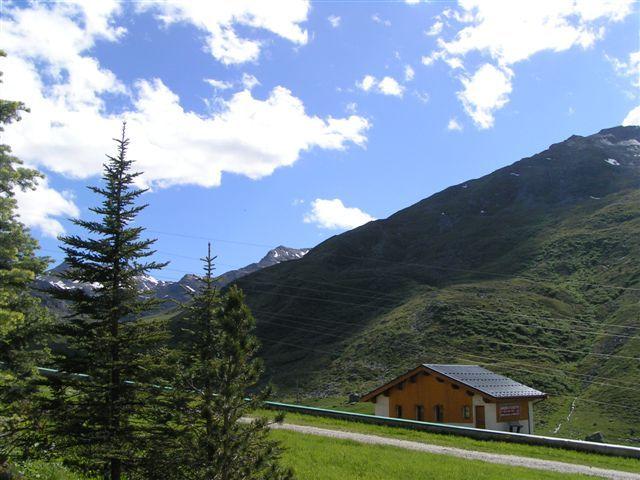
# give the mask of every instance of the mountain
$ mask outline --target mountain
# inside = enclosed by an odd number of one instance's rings
[[[221,288],[241,278],[246,275],[271,266],[281,263],[302,258],[310,249],[296,249],[283,246],[279,246],[271,250],[259,261],[248,265],[240,269],[228,271],[217,278],[216,282]],[[189,300],[189,292],[195,292],[199,287],[199,282],[197,276],[193,274],[186,274],[178,282],[163,282],[156,287],[155,292],[155,296],[162,299],[177,300],[183,302]],[[173,306],[172,302],[167,304],[169,307]]]
[[[283,396],[299,389],[311,397],[363,392],[420,363],[479,363],[551,394],[536,410],[539,433],[555,433],[578,438],[602,430],[606,440],[640,444],[640,207],[640,127],[614,127],[586,137],[576,135],[488,175],[452,186],[390,216],[328,239],[296,262],[281,263],[237,279],[256,317],[269,377]],[[570,421],[564,420],[574,405]]]
[[[181,302],[188,301],[190,292],[193,292],[200,288],[200,283],[196,274],[186,274],[177,282],[159,280],[150,275],[141,276],[137,280],[139,289],[146,294],[150,294],[158,299],[167,300],[159,308],[168,309],[175,307],[175,301]],[[87,292],[92,292],[94,286],[65,279],[62,275],[68,268],[67,263],[63,262],[37,278],[34,284],[34,291],[42,298],[45,305],[54,311],[63,314],[69,313],[68,306],[63,302],[52,298],[48,295],[40,292],[52,288],[75,289],[80,288]],[[259,262],[253,263],[237,270],[229,271],[217,278],[217,283],[222,287],[246,275],[279,263],[302,258],[309,250],[291,248],[283,246],[278,246],[267,253]]]

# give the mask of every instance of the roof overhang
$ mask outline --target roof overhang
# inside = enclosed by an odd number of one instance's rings
[[[369,392],[361,397],[361,401],[372,401],[379,395],[392,388],[401,382],[406,380],[421,372],[425,372],[433,375],[437,375],[445,378],[452,383],[463,387],[480,395],[487,397],[496,402],[521,400],[525,399],[530,400],[541,399],[545,399],[549,396],[546,394],[526,396],[502,397],[497,397],[469,385],[459,380],[453,378],[441,372],[432,369],[423,364],[395,378],[381,386]]]

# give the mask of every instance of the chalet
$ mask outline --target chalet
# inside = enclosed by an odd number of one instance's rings
[[[533,433],[533,407],[536,402],[546,398],[546,394],[530,387],[476,365],[459,365],[423,364],[362,396],[362,401],[369,401],[375,403],[375,415],[396,418],[402,418],[430,422],[439,422],[456,425],[522,433]]]

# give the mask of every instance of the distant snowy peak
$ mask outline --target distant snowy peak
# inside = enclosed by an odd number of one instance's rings
[[[260,261],[251,264],[239,269],[230,271],[225,273],[218,278],[219,285],[226,285],[235,281],[244,276],[262,269],[284,262],[297,260],[303,257],[311,249],[299,249],[286,247],[281,245],[269,251]]]
[[[202,288],[202,283],[196,274],[186,274],[177,281],[161,281],[150,275],[144,275],[136,278],[138,288],[143,295],[148,295],[162,300],[165,308],[171,308],[177,304],[189,301],[191,295]],[[64,302],[55,300],[43,292],[54,289],[68,290],[73,289],[81,289],[90,295],[99,285],[86,284],[64,278],[64,273],[70,268],[66,261],[62,263],[39,276],[34,283],[34,289],[49,307],[60,312],[68,312],[67,306]],[[240,269],[227,272],[216,279],[216,283],[220,288],[250,273],[284,262],[301,259],[310,249],[298,249],[282,246],[278,246],[268,252],[260,261],[246,266]]]
[[[266,263],[275,264],[291,260],[296,260],[302,258],[305,254],[309,252],[309,249],[299,249],[291,248],[283,246],[279,246],[269,251],[257,264],[264,264]]]
[[[75,280],[70,280],[64,277],[64,273],[69,270],[69,265],[65,262],[62,263],[47,271],[37,279],[36,284],[39,289],[47,290],[48,288],[69,290],[74,289],[82,289],[88,292],[100,286],[99,284],[91,284],[79,282]],[[142,292],[149,292],[154,291],[160,286],[166,283],[157,279],[150,275],[136,276],[138,287]]]
[[[161,281],[150,275],[136,276],[136,280],[141,291],[146,292],[155,290],[160,286],[168,282]]]

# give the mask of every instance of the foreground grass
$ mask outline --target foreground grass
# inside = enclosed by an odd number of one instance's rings
[[[380,426],[301,414],[287,413],[285,422],[294,424],[315,426],[325,428],[371,434],[381,436],[421,442],[436,445],[447,446],[471,450],[536,458],[625,471],[640,473],[640,460],[587,453],[557,448],[535,446],[494,441],[486,441],[457,436],[431,433],[399,428]],[[272,417],[276,414],[272,411],[260,411],[261,414]]]
[[[281,441],[286,450],[282,463],[292,468],[299,480],[342,480],[346,479],[353,480],[364,479],[369,480],[416,479],[425,480],[434,479],[466,479],[483,480],[513,478],[525,480],[530,479],[563,479],[594,478],[578,475],[573,475],[492,464],[484,462],[413,451],[387,446],[361,444],[357,442],[302,434],[280,430],[272,432],[273,437]]]
[[[30,480],[93,480],[70,470],[59,463],[40,461],[30,461],[11,468],[11,473],[19,479]]]

